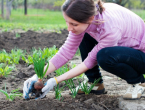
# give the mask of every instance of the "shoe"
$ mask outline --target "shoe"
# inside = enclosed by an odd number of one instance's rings
[[[123,99],[130,99],[128,100],[140,99],[145,89],[145,85],[141,84],[131,84],[127,90],[123,97]]]
[[[103,83],[99,83],[97,84],[93,87],[93,88],[90,93],[96,94],[97,95],[106,94],[108,92],[105,91],[104,84]],[[86,93],[82,91],[81,88],[82,87],[77,86],[76,89],[80,88],[79,89],[77,94],[80,94],[78,95],[83,94],[84,94]],[[92,83],[88,82],[88,88],[92,85],[90,84]],[[81,82],[81,86],[82,86],[84,82],[85,85],[86,81],[85,80],[82,84]]]

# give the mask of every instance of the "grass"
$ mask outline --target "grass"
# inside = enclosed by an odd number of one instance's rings
[[[5,20],[1,18],[0,19],[0,28],[2,28],[0,29],[8,28],[8,31],[12,29],[20,29],[25,30],[27,31],[29,29],[36,31],[35,30],[47,29],[52,30],[52,29],[56,30],[64,28],[66,28],[65,19],[64,21],[63,16],[61,12],[59,11],[52,11],[40,9],[28,9],[28,14],[26,17],[24,14],[24,10],[22,9],[18,9],[16,10],[12,10],[10,18],[10,20]],[[7,31],[6,29],[4,30]]]
[[[145,21],[145,10],[131,10],[138,15]]]
[[[52,11],[40,9],[28,9],[28,14],[26,17],[24,14],[23,9],[19,9],[17,10],[13,10],[11,14],[11,20],[8,22],[19,23],[17,22],[21,23],[23,22],[31,24],[55,24],[53,25],[58,24],[64,24],[65,22],[63,18],[62,13],[58,11]]]

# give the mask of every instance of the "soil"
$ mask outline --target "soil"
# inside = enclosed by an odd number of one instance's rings
[[[0,110],[120,110],[119,108],[118,101],[118,97],[121,97],[125,91],[128,85],[125,81],[101,69],[101,74],[102,72],[105,88],[108,94],[98,95],[93,94],[85,95],[77,95],[76,98],[72,98],[70,94],[69,93],[69,89],[65,87],[65,91],[62,93],[63,99],[64,100],[59,100],[55,99],[54,90],[50,91],[45,98],[35,100],[33,97],[29,100],[25,100],[22,98],[17,98],[13,101],[7,101],[4,94],[0,93]],[[60,48],[67,38],[68,32],[67,30],[61,30],[61,33],[38,33],[30,30],[24,33],[18,33],[22,36],[20,38],[16,38],[14,33],[8,32],[0,33],[0,50],[4,49],[8,52],[15,48],[19,48],[28,51],[26,52],[30,52],[32,48],[40,48],[42,49],[48,47],[48,48],[53,46],[54,44],[58,48]],[[16,65],[17,70],[12,71],[12,72],[8,77],[4,78],[0,78],[0,89],[4,89],[6,83],[7,92],[9,93],[12,90],[19,88],[19,92],[23,93],[23,85],[24,81],[30,77],[34,74],[35,74],[33,65],[28,65],[21,61],[20,60],[20,64]],[[81,63],[81,59],[80,56],[74,56],[74,58],[67,63],[73,63],[77,64]],[[55,73],[51,73],[47,78],[44,78],[44,82],[48,80],[50,78],[55,76]],[[79,85],[76,79],[75,81],[75,85]],[[64,85],[64,83],[60,83],[60,87]]]
[[[10,49],[18,48],[29,51],[33,48],[37,48],[35,49],[42,48],[53,47],[54,45],[58,48],[63,44],[66,39],[66,38],[68,34],[67,30],[63,30],[62,29],[61,34],[59,34],[54,32],[50,33],[40,33],[29,30],[30,31],[28,31],[24,33],[19,33],[20,35],[20,37],[16,37],[16,33],[6,32],[0,33],[0,50],[4,49],[8,52],[12,50]]]

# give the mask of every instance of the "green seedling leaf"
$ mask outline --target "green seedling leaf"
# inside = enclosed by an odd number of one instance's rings
[[[2,64],[0,67],[0,77],[7,77],[11,72],[11,71],[15,69],[15,65],[14,64],[11,66],[6,65],[6,66]]]
[[[66,84],[70,90],[72,94],[71,97],[74,98],[75,98],[77,94],[80,87],[80,83],[78,87],[79,88],[75,88],[75,86],[73,82],[73,79],[68,79],[70,80],[65,81]]]
[[[16,33],[15,37],[16,35],[16,39],[17,38],[21,37],[19,33]]]
[[[45,75],[48,69],[49,65],[49,63],[48,63],[46,68],[44,72],[45,60],[45,58],[42,58],[42,53],[34,53],[33,56],[34,69],[39,79],[43,79],[43,78]]]
[[[59,100],[61,100],[62,96],[61,93],[63,88],[61,89],[60,90],[59,85],[58,83],[56,87],[55,85],[55,98]]]
[[[86,95],[88,95],[96,84],[98,83],[101,78],[98,79],[93,82],[95,83],[90,84],[90,88],[88,85],[88,82],[84,83],[82,83],[81,88],[81,90],[85,92]],[[89,88],[88,89],[88,87],[89,87]]]
[[[6,86],[5,84],[5,92],[4,90],[0,90],[0,92],[4,94],[5,95],[7,100],[12,101],[17,97],[21,97],[22,95],[23,94],[19,92],[19,89],[13,90],[9,93],[7,93]]]

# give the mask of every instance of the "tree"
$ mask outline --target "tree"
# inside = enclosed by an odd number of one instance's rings
[[[60,6],[66,1],[64,0],[59,0],[54,2],[54,6]]]
[[[145,8],[145,0],[141,0],[141,3],[143,7],[144,10]]]
[[[14,0],[12,4],[12,7],[15,11],[18,7],[18,0]]]
[[[129,1],[126,5],[127,8],[132,9],[144,9],[145,8],[144,1],[140,0],[134,0],[136,1],[130,0]]]
[[[27,0],[24,0],[24,11],[25,9],[24,14],[27,15]]]
[[[130,0],[104,0],[107,2],[111,2],[121,5],[121,6],[125,6],[129,1]]]
[[[4,0],[2,0],[1,3],[1,15],[3,19],[4,17]]]
[[[12,2],[15,0],[6,0],[6,19],[9,20],[10,18],[11,12]]]

